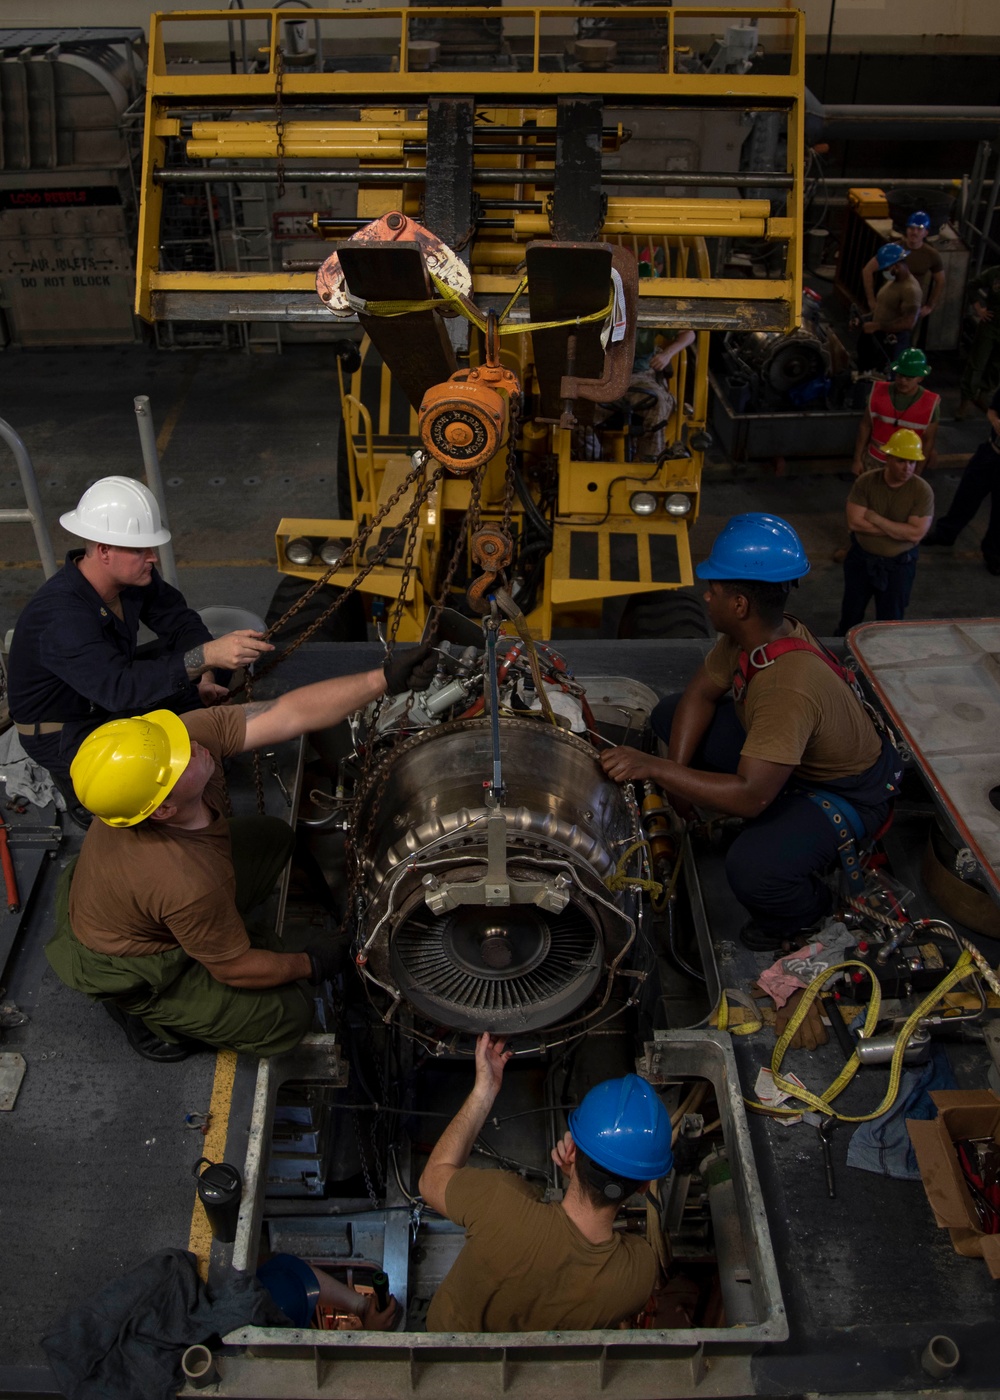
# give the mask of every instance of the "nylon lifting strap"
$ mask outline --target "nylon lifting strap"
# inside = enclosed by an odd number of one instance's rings
[[[388,301],[367,301],[347,294],[347,300],[356,311],[368,315],[393,318],[411,313],[438,309],[447,306],[463,315],[482,332],[486,331],[486,318],[469,299],[449,286],[431,272],[431,279],[440,295],[436,298],[417,301],[400,300]],[[498,334],[502,336],[520,334],[603,321],[612,313],[614,305],[613,291],[607,305],[598,311],[565,320],[505,324],[506,318],[527,287],[527,278],[523,278],[498,318]]]
[[[782,1060],[795,1034],[823,986],[837,972],[857,967],[871,979],[872,991],[861,1035],[867,1038],[873,1034],[881,1009],[881,993],[877,978],[867,964],[854,960],[849,960],[831,967],[817,975],[805,990],[774,1049],[771,1064],[773,1080],[776,1087],[797,1102],[826,1116],[832,1115],[842,1122],[860,1123],[878,1118],[892,1106],[898,1093],[904,1054],[910,1038],[920,1021],[929,1014],[952,988],[976,970],[969,950],[963,950],[956,964],[914,1010],[899,1031],[890,1066],[888,1087],[881,1103],[871,1112],[853,1115],[838,1113],[831,1104],[853,1078],[860,1065],[857,1053],[852,1054],[835,1080],[819,1095],[783,1077],[780,1072]],[[750,1108],[779,1117],[799,1114],[800,1108],[773,1107],[748,1098],[743,1099]]]

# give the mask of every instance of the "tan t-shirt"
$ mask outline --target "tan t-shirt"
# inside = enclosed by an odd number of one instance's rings
[[[876,329],[881,330],[893,324],[896,320],[905,315],[913,319],[923,303],[919,285],[912,276],[899,279],[894,278],[886,283],[877,293],[873,319]]]
[[[612,1327],[643,1308],[655,1283],[656,1265],[651,1247],[638,1236],[617,1234],[609,1241],[595,1245],[585,1238],[559,1204],[543,1204],[529,1185],[512,1173],[464,1167],[449,1179],[446,1194],[447,1217],[466,1228],[466,1243],[432,1300],[427,1316],[428,1332],[481,1332],[575,1330]]]
[[[191,737],[210,751],[217,763],[204,795],[214,817],[208,826],[194,831],[148,820],[133,828],[115,829],[96,819],[88,830],[72,880],[69,908],[71,926],[76,937],[92,951],[121,957],[161,953],[180,946],[202,963],[221,962],[240,955],[251,946],[235,901],[235,880],[228,823],[223,815],[226,808],[221,759],[242,751],[247,730],[242,706],[225,706],[184,714],[181,718]]]
[[[854,776],[872,766],[881,754],[881,743],[873,724],[848,684],[841,680],[819,656],[802,650],[782,654],[772,665],[755,674],[747,689],[745,703],[736,705],[737,716],[748,733],[741,755],[795,767],[797,776],[819,783]],[[740,645],[721,636],[704,661],[710,679],[719,687],[730,686],[740,655]],[[792,618],[791,634],[817,645],[816,639],[804,625]]]
[[[911,517],[923,518],[934,514],[934,496],[932,488],[923,478],[914,476],[900,486],[893,489],[886,483],[884,469],[880,468],[864,473],[855,480],[848,497],[849,501],[869,509],[895,523],[905,524]],[[858,546],[870,553],[885,557],[894,557],[914,548],[913,542],[895,540],[885,535],[871,535],[858,532],[854,537]]]
[[[941,256],[934,247],[925,242],[918,248],[908,253],[906,261],[908,269],[920,285],[923,301],[927,301],[932,277],[943,270],[944,266]]]

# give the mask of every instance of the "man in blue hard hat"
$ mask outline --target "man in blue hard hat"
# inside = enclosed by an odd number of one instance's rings
[[[465,1245],[430,1303],[426,1329],[435,1332],[480,1332],[578,1330],[614,1327],[642,1310],[656,1283],[657,1259],[646,1239],[613,1231],[614,1217],[626,1199],[668,1173],[672,1165],[670,1118],[651,1085],[633,1074],[596,1085],[569,1116],[569,1130],[551,1154],[568,1181],[563,1201],[543,1203],[528,1182],[511,1172],[467,1167],[470,1152],[491,1113],[511,1053],[504,1039],[484,1033],[477,1040],[474,1088],[436,1144],[421,1175],[418,1188],[427,1204],[466,1230]]]
[[[887,281],[877,294],[871,316],[862,321],[857,346],[857,361],[859,370],[884,369],[910,346],[913,330],[919,319],[922,302],[920,285],[908,268],[908,250],[898,244],[888,243],[879,248],[876,259],[878,269],[886,275]]]
[[[739,935],[754,950],[779,949],[786,941],[795,946],[832,910],[833,896],[824,878],[841,861],[849,880],[855,841],[883,826],[902,775],[893,746],[881,738],[846,673],[803,624],[785,611],[788,592],[811,567],[794,529],[777,516],[755,513],[732,517],[695,573],[709,584],[704,599],[720,637],[683,693],[662,699],[651,714],[651,727],[668,748],[666,759],[621,746],[601,753],[603,768],[616,781],[654,780],[670,797],[682,816],[699,807],[746,819],[746,825],[727,853],[726,870],[732,890],[751,916]]]
[[[893,239],[906,249],[907,267],[920,286],[922,299],[918,329],[925,319],[933,313],[943,297],[946,277],[944,263],[938,251],[927,241],[932,223],[931,217],[925,210],[915,210],[908,216],[902,239]],[[873,256],[861,271],[868,307],[874,312],[876,302],[875,277],[878,270],[877,256]]]

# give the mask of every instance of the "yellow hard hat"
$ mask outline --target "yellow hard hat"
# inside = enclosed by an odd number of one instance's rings
[[[905,460],[919,462],[925,460],[921,439],[918,433],[911,429],[897,429],[886,442],[883,449],[886,454]]]
[[[168,710],[157,710],[143,716],[109,721],[92,732],[82,743],[71,765],[70,773],[74,788],[82,804],[110,827],[130,827],[142,821],[162,803],[182,775],[190,759],[191,743],[187,730],[177,715]]]

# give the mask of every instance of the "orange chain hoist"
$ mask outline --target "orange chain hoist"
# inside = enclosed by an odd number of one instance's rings
[[[502,445],[508,428],[510,400],[520,394],[520,384],[516,375],[499,363],[499,323],[494,312],[487,316],[485,363],[475,368],[458,370],[445,381],[427,390],[420,405],[418,420],[421,439],[430,454],[455,475],[467,476],[495,455]]]

